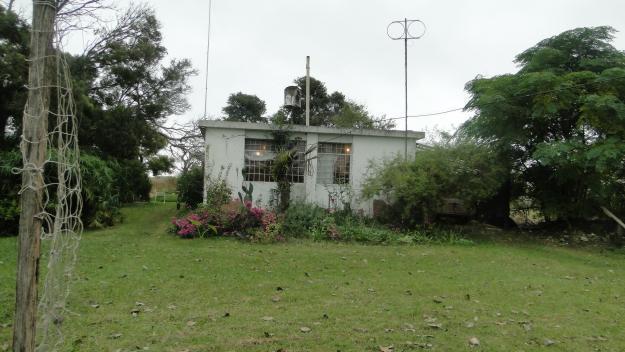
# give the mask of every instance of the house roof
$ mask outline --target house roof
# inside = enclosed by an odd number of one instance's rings
[[[316,126],[291,125],[291,132],[326,134],[340,134],[356,136],[374,136],[385,137],[406,138],[405,131],[399,130],[360,129],[339,128]],[[202,130],[209,128],[212,129],[237,129],[244,130],[271,131],[275,129],[275,125],[260,123],[236,122],[212,120],[200,120],[199,125]],[[408,138],[417,140],[425,138],[424,132],[408,130]]]

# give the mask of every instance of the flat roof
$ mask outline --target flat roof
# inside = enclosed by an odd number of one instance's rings
[[[326,134],[338,134],[362,136],[395,137],[393,138],[406,138],[406,133],[402,130],[359,129],[353,128],[339,128],[316,126],[293,125],[289,125],[292,132]],[[201,129],[237,129],[246,130],[271,131],[275,129],[275,125],[263,123],[235,122],[215,120],[200,120],[199,125]],[[408,138],[417,140],[425,138],[425,133],[423,132],[408,130]]]

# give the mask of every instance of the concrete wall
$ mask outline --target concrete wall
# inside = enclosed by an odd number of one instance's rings
[[[395,137],[363,135],[345,136],[329,134],[311,133],[295,133],[293,137],[299,137],[305,140],[308,147],[316,145],[318,142],[351,143],[352,147],[350,178],[350,186],[330,185],[322,185],[316,183],[317,167],[316,150],[307,156],[311,161],[307,170],[304,183],[292,184],[291,199],[297,201],[307,201],[326,208],[329,206],[330,192],[335,192],[341,189],[351,189],[351,196],[352,209],[361,210],[366,214],[372,214],[372,201],[361,200],[360,193],[368,172],[370,161],[379,162],[384,159],[393,158],[404,153],[404,139]],[[227,173],[226,178],[228,183],[234,191],[233,198],[237,197],[242,185],[250,183],[244,181],[241,172],[244,166],[244,152],[245,138],[271,139],[271,134],[267,131],[232,129],[221,128],[217,129],[206,128],[205,133],[205,187],[208,177],[216,177],[220,172]],[[272,189],[276,189],[276,184],[271,182],[254,182],[254,200],[259,202],[263,205],[268,205],[272,197]],[[415,155],[415,139],[410,139],[408,145],[409,155]]]

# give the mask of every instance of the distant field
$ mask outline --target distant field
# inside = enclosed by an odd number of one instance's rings
[[[415,351],[425,349],[440,351],[482,350],[487,351],[623,351],[625,346],[625,256],[621,254],[519,244],[480,243],[472,246],[376,246],[298,241],[273,245],[249,244],[230,239],[180,240],[165,232],[175,207],[170,203],[141,205],[124,209],[126,222],[114,228],[86,233],[82,242],[76,279],[71,295],[69,309],[74,313],[65,317],[66,344],[62,351],[351,351]],[[10,341],[15,279],[15,238],[0,238],[0,351]],[[480,340],[479,347],[470,348],[468,342],[473,336]]]
[[[152,187],[150,193],[150,200],[158,202],[175,202],[177,199],[177,188],[176,190],[177,178],[174,176],[157,176],[155,177],[151,177],[150,180]]]

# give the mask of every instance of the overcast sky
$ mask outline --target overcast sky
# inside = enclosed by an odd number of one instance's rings
[[[469,98],[464,91],[465,83],[480,74],[488,77],[517,71],[513,62],[514,56],[545,38],[575,27],[609,25],[625,32],[625,1],[534,0],[514,1],[491,0],[453,1],[430,0],[212,0],[211,48],[208,75],[208,116],[219,117],[229,94],[239,91],[257,95],[267,102],[268,114],[275,112],[283,102],[283,90],[295,78],[305,74],[305,57],[310,54],[312,75],[326,84],[329,92],[337,90],[359,103],[366,105],[369,111],[378,116],[396,117],[404,115],[403,42],[390,40],[386,33],[387,24],[404,18],[421,19],[429,28],[423,38],[409,42],[409,115],[424,114],[462,107]],[[204,86],[208,15],[208,0],[148,0],[162,24],[164,44],[172,58],[190,58],[200,74],[191,80],[193,91],[188,97],[192,107],[185,115],[172,118],[180,121],[201,117],[204,111]],[[467,113],[457,112],[434,117],[409,119],[409,128],[417,130],[450,129],[467,119]],[[625,34],[618,32],[613,45],[625,51]],[[82,47],[82,36],[75,36],[71,47]],[[17,0],[19,6],[25,7],[31,1]],[[130,1],[118,0],[119,6],[124,7]]]

